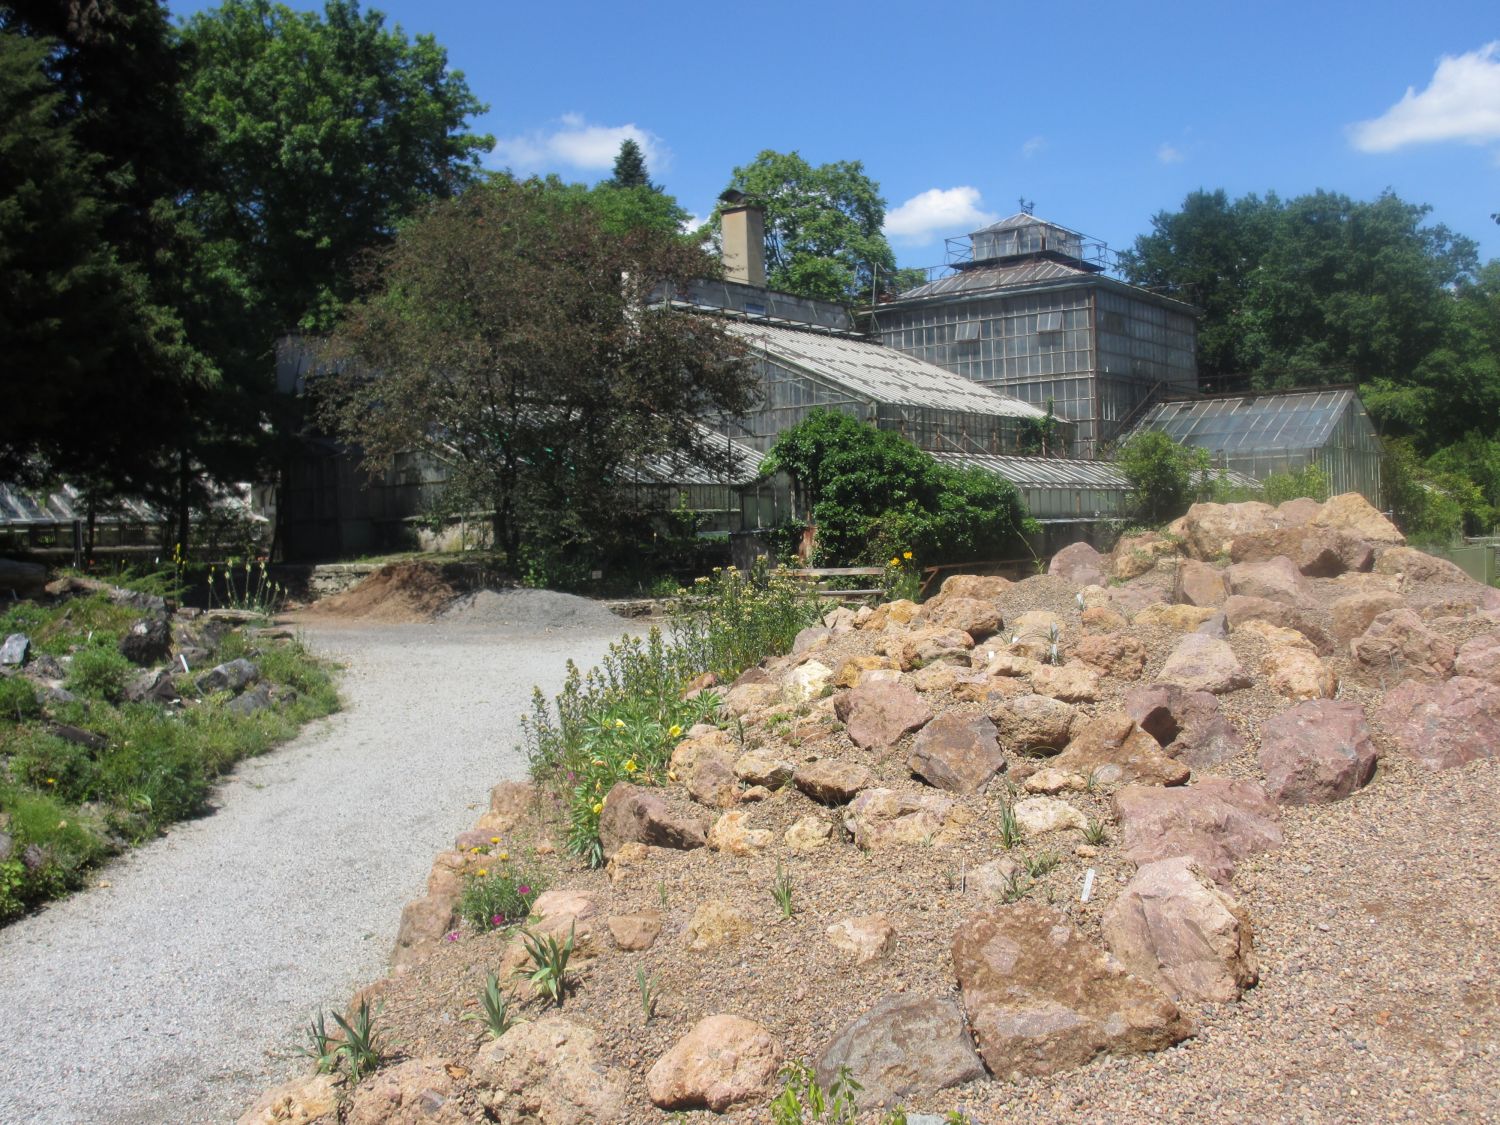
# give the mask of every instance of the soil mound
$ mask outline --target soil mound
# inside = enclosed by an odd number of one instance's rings
[[[586,598],[554,591],[522,588],[482,589],[460,596],[445,606],[439,615],[440,621],[453,624],[533,627],[543,629],[563,627],[570,628],[625,629],[622,620],[604,605]]]
[[[323,616],[388,623],[417,623],[432,621],[441,610],[459,596],[457,569],[418,561],[387,564],[346,592],[318,601],[310,612]]]

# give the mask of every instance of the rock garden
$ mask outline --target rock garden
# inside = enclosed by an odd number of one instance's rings
[[[389,974],[307,1029],[308,1071],[264,1095],[242,1121],[447,1122],[871,1121],[1138,1120],[1221,1115],[1356,1120],[1489,1114],[1500,1053],[1493,974],[1495,757],[1500,751],[1500,592],[1417,550],[1359,496],[1198,506],[1164,532],[1125,538],[1109,556],[1075,544],[1025,581],[957,574],[927,601],[808,610],[779,580],[720,573],[685,595],[670,633],[618,644],[604,664],[537,706],[521,731],[533,776],[495,785],[486,813],[434,861],[424,894],[406,906]]]

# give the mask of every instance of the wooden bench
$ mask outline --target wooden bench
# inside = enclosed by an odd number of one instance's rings
[[[821,585],[825,580],[850,577],[884,577],[885,569],[881,567],[840,567],[836,568],[797,568],[785,572],[792,577],[814,580],[818,596],[837,598],[884,597],[883,587],[877,585],[872,588],[850,589],[831,589]]]

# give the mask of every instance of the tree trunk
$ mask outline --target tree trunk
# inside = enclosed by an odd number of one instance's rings
[[[188,455],[186,450],[179,450],[178,457],[177,532],[177,543],[181,545],[184,555],[188,549],[190,527],[189,494],[190,476]]]

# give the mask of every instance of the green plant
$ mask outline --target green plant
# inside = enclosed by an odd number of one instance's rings
[[[336,1053],[341,1054],[347,1062],[351,1080],[356,1083],[379,1066],[380,1052],[377,1040],[378,1036],[367,1000],[362,999],[351,1020],[346,1021],[338,1012],[333,1012],[333,1018],[343,1033],[343,1041],[338,1047]]]
[[[1022,861],[1027,873],[1033,879],[1041,878],[1056,868],[1061,861],[1061,857],[1057,853],[1048,851],[1040,853],[1032,857],[1027,857]]]
[[[659,999],[659,974],[647,975],[643,966],[636,966],[636,977],[641,1005],[645,1022],[649,1023],[653,1016]]]
[[[298,1049],[300,1053],[314,1060],[316,1067],[316,1072],[320,1074],[330,1072],[336,1067],[338,1060],[338,1046],[331,1043],[326,1027],[324,1012],[320,1012],[310,1020],[306,1032],[308,1043]]]
[[[213,608],[217,601],[222,607],[265,616],[275,615],[285,603],[286,589],[280,584],[269,579],[266,558],[255,559],[248,556],[242,559],[233,556],[221,566],[212,563],[208,569],[206,590],[209,607]]]
[[[1009,850],[1019,845],[1025,833],[1016,817],[1013,805],[1008,799],[1001,806],[998,827],[999,840],[1003,848]]]
[[[1084,842],[1091,846],[1100,846],[1107,842],[1107,833],[1105,824],[1100,820],[1091,817],[1087,820],[1083,835]]]
[[[76,694],[116,702],[122,697],[127,679],[133,671],[131,663],[110,644],[94,643],[79,649],[73,656],[66,683],[68,689]]]
[[[905,600],[916,601],[920,594],[922,582],[920,569],[914,560],[914,556],[912,550],[904,550],[900,554],[894,555],[886,562],[882,582],[886,600]]]
[[[495,872],[481,867],[480,873],[467,877],[458,908],[459,916],[480,933],[502,928],[524,920],[528,916],[532,904],[545,889],[545,880],[542,876],[524,871],[500,861],[502,865]]]
[[[659,879],[657,888],[660,907],[665,911],[668,907],[668,898],[665,881]]]
[[[0,678],[0,719],[12,719],[18,723],[37,717],[41,712],[41,706],[34,688],[31,682],[19,676]]]
[[[1118,466],[1131,485],[1134,511],[1143,520],[1152,523],[1166,522],[1182,514],[1194,500],[1210,494],[1212,489],[1211,467],[1206,449],[1181,446],[1164,432],[1147,430],[1133,435],[1119,450]]]
[[[1001,893],[1002,903],[1008,905],[1019,901],[1028,895],[1033,888],[1033,883],[1030,877],[1023,871],[1017,871],[1006,877]]]
[[[790,872],[785,870],[778,858],[776,874],[772,887],[772,895],[780,910],[783,918],[789,918],[794,914],[793,895],[793,880]]]
[[[523,928],[521,936],[525,950],[532,963],[532,969],[518,968],[517,973],[525,977],[538,994],[549,999],[559,1007],[563,1005],[567,984],[566,969],[575,945],[575,925],[570,925],[568,936],[563,942],[552,935],[537,935]]]
[[[492,970],[487,975],[486,987],[479,997],[481,1011],[466,1013],[462,1018],[466,1021],[483,1022],[493,1038],[500,1039],[516,1022],[510,1012],[510,1007],[514,997],[501,989],[497,976]]]
[[[826,1089],[820,1083],[813,1067],[797,1059],[784,1066],[781,1074],[783,1089],[770,1104],[772,1125],[853,1125],[858,1113],[856,1096],[863,1088],[852,1076],[848,1067],[841,1067]]]

